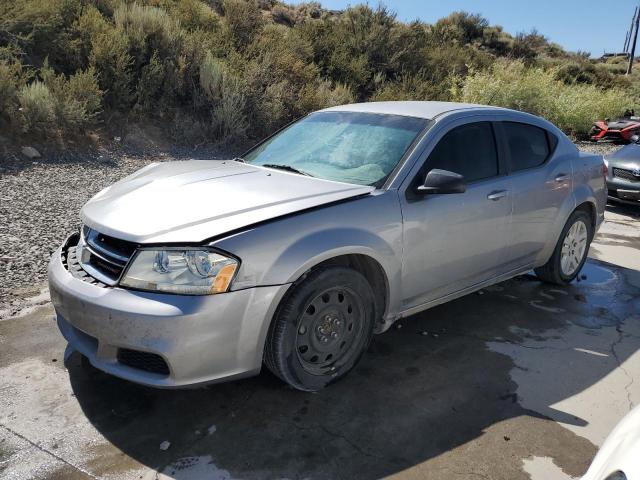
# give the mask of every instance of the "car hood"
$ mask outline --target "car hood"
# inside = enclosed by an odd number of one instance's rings
[[[629,169],[640,168],[640,145],[632,143],[625,146],[616,151],[615,153],[604,156],[609,163],[610,167],[614,166],[616,167]]]
[[[325,180],[232,161],[191,160],[151,164],[98,193],[82,208],[81,215],[83,222],[101,233],[137,243],[195,243],[260,222],[306,209],[370,193],[375,188]]]

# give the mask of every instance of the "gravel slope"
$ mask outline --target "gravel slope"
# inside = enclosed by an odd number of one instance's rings
[[[162,153],[152,157],[130,157],[125,154],[87,154],[81,162],[76,159],[68,161],[58,159],[33,162],[29,160],[0,158],[0,319],[12,316],[25,306],[24,299],[38,295],[45,286],[47,265],[51,254],[62,242],[68,234],[79,228],[79,212],[83,204],[100,190],[152,162],[177,159]],[[213,153],[207,158],[224,158],[218,153]],[[47,295],[41,295],[37,301],[46,301]]]
[[[161,154],[151,157],[130,157],[125,154],[112,152],[92,155],[79,159],[74,157],[71,161],[57,160],[34,162],[15,158],[0,160],[0,319],[14,314],[24,306],[24,298],[37,296],[45,285],[47,264],[50,255],[68,234],[79,227],[79,210],[88,199],[103,188],[141,168],[151,162],[170,160],[175,158]],[[600,154],[606,154],[620,147],[609,144],[596,144],[584,142],[577,145],[582,149]],[[208,158],[224,158],[230,156],[217,153]],[[42,294],[39,301],[45,301],[47,296]]]

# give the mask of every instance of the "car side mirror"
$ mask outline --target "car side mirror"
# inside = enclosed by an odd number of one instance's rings
[[[466,187],[463,176],[454,172],[440,169],[432,169],[427,175],[423,184],[423,185],[418,186],[417,191],[422,194],[446,194],[463,193],[466,191]]]
[[[640,136],[638,135],[633,135],[630,137],[630,141],[633,143],[638,143],[640,139]]]

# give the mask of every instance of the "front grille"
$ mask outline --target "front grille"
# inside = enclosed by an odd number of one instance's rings
[[[97,280],[107,285],[115,285],[126,265],[138,246],[137,244],[110,237],[88,227],[84,225],[76,251],[77,260],[82,269],[92,277]]]
[[[169,375],[169,367],[163,358],[159,355],[151,353],[124,348],[120,348],[118,351],[117,358],[118,362],[129,367],[148,372],[163,375]]]
[[[70,242],[62,248],[62,262],[65,267],[74,277],[94,285],[106,288],[108,285],[96,279],[83,270],[78,260],[76,250],[77,252],[77,242],[78,238],[75,238],[75,242]]]
[[[640,182],[640,175],[638,176],[634,175],[632,171],[618,168],[613,168],[613,175],[614,177],[623,179],[629,181],[636,182]]]

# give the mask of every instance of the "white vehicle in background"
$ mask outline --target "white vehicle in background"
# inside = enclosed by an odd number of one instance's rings
[[[640,480],[640,406],[637,406],[621,420],[607,438],[595,457],[590,467],[582,480]]]

